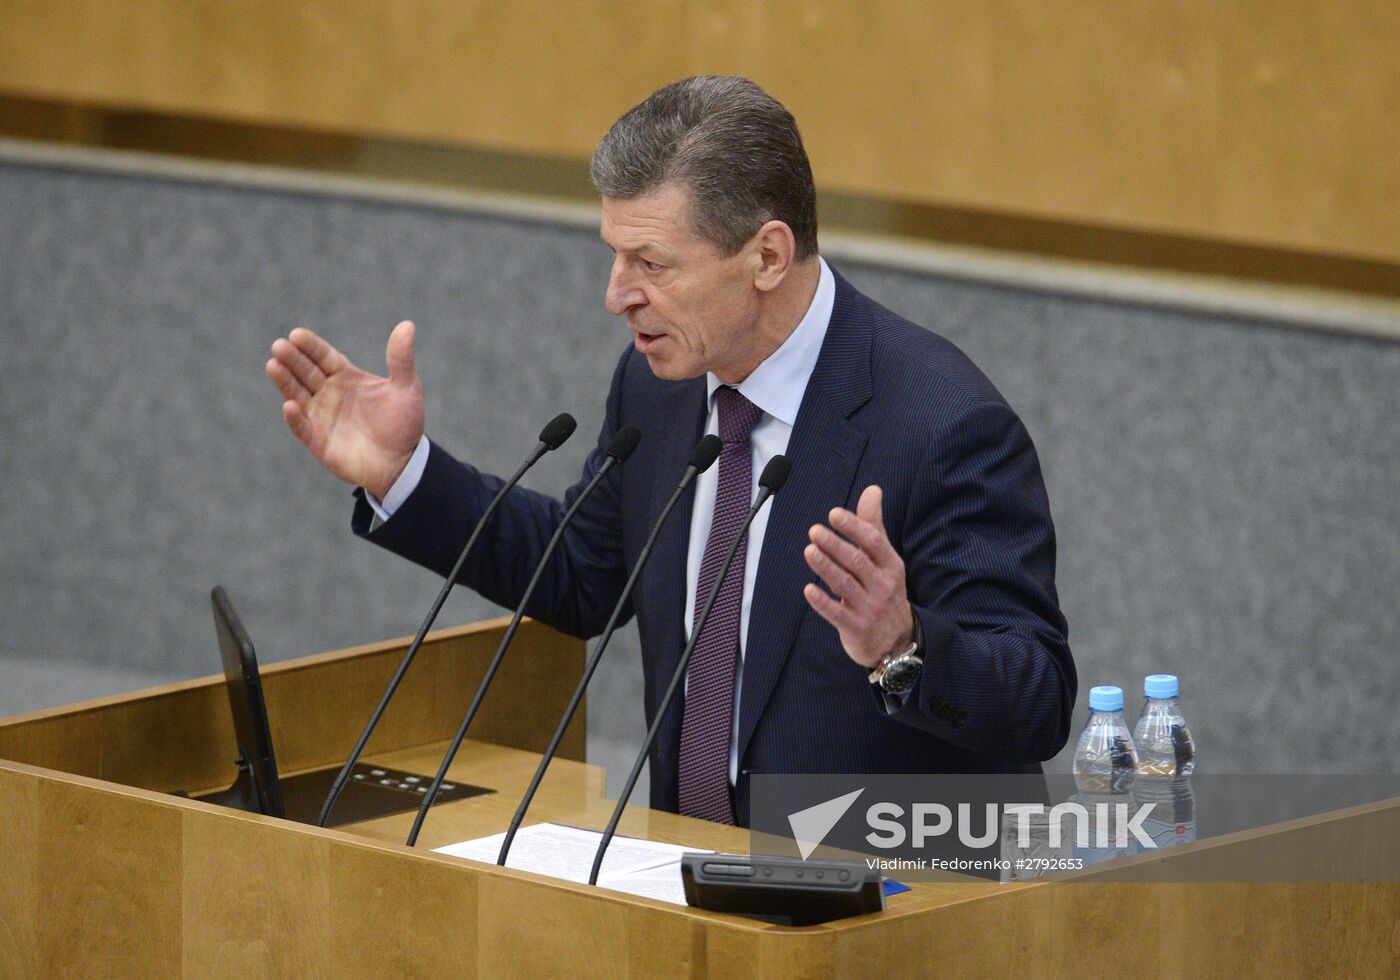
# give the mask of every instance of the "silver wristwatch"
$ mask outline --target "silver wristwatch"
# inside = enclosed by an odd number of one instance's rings
[[[905,694],[914,688],[917,682],[923,666],[922,658],[919,654],[921,645],[917,636],[915,640],[906,650],[886,655],[879,665],[870,672],[869,679],[871,684],[877,685],[887,694],[897,696]]]

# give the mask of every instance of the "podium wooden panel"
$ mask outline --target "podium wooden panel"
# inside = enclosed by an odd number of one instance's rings
[[[805,929],[779,927],[432,854],[432,846],[503,831],[582,667],[583,645],[537,624],[526,623],[451,777],[497,791],[435,808],[415,850],[402,846],[413,814],[398,814],[327,831],[167,795],[172,790],[209,790],[232,782],[234,743],[221,676],[0,720],[0,976],[766,976],[1062,975],[1094,963],[1151,975],[1165,968],[1191,973],[1386,974],[1400,956],[1400,889],[1394,883],[1145,883],[1126,880],[1030,882],[1000,885],[966,879],[917,884],[878,914]],[[395,641],[266,666],[263,678],[280,766],[287,773],[337,764],[349,748],[407,644]],[[434,633],[370,745],[367,761],[432,773],[502,632],[502,620]],[[1395,866],[1400,845],[1400,799],[1198,843],[1139,863],[1258,861],[1304,849],[1337,869]],[[601,769],[584,764],[584,724],[578,719],[531,812],[530,822],[551,820],[601,829],[610,813]],[[633,806],[619,828],[623,834],[738,852],[748,849],[747,832]]]

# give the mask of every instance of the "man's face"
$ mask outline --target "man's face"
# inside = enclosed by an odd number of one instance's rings
[[[711,371],[729,384],[743,380],[762,358],[756,357],[759,292],[755,287],[756,256],[751,243],[734,256],[724,257],[713,244],[691,231],[688,190],[669,183],[645,195],[630,199],[602,198],[601,238],[615,253],[605,300],[610,313],[626,316],[637,350],[646,357],[655,376],[668,380],[692,378]]]

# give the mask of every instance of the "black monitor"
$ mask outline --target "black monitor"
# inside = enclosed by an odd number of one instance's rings
[[[226,804],[267,815],[281,817],[285,815],[270,730],[254,647],[225,590],[217,585],[211,594],[215,625],[226,682],[226,687],[238,749],[239,780],[228,792],[237,795]]]
[[[273,750],[270,724],[253,644],[224,588],[217,585],[210,595],[238,752],[236,781],[228,789],[195,797],[202,801],[305,823],[314,823],[339,767],[320,769],[280,778]],[[330,823],[339,825],[417,809],[431,780],[424,775],[358,762]],[[443,803],[491,792],[481,787],[454,781],[443,783],[436,802]]]

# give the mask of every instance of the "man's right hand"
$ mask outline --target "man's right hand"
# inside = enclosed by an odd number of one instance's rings
[[[420,381],[413,363],[414,324],[406,320],[396,326],[389,337],[386,353],[389,378],[376,376],[359,369],[330,344],[306,328],[296,328],[272,344],[273,358],[266,363],[266,373],[285,398],[282,414],[291,430],[332,474],[352,484],[362,486],[382,500],[402,472],[424,432],[424,403]]]

